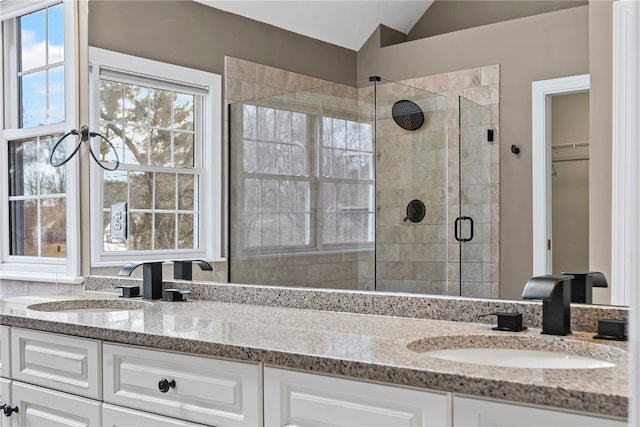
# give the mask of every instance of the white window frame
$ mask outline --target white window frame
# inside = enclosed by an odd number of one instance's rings
[[[222,185],[223,179],[222,162],[221,106],[222,100],[220,75],[97,48],[89,47],[90,79],[90,99],[89,106],[91,124],[90,128],[97,129],[99,118],[99,84],[102,71],[118,72],[153,81],[161,81],[203,89],[207,94],[203,96],[203,111],[196,119],[200,117],[203,133],[201,154],[200,195],[198,238],[200,249],[188,252],[183,250],[177,251],[168,250],[144,251],[103,252],[103,192],[102,169],[92,162],[90,186],[92,195],[90,203],[91,233],[91,267],[119,266],[135,257],[135,261],[192,259],[196,257],[216,262],[222,260]]]
[[[320,202],[322,185],[330,183],[337,184],[374,184],[374,179],[337,178],[324,176],[322,164],[323,154],[322,130],[324,118],[348,121],[358,121],[353,119],[341,117],[339,113],[333,114],[329,112],[322,114],[315,112],[304,112],[284,107],[255,105],[260,107],[301,113],[307,115],[307,152],[308,174],[303,176],[271,174],[242,171],[243,188],[247,179],[308,182],[310,187],[309,203],[311,207],[310,220],[310,240],[308,244],[294,245],[278,245],[249,247],[243,239],[241,250],[250,258],[256,258],[291,255],[345,253],[373,249],[375,244],[374,240],[342,243],[325,243],[322,238],[322,232],[319,225],[321,215],[315,212]],[[371,222],[369,230],[372,234],[375,224]]]
[[[0,104],[0,117],[10,128],[0,127],[0,164],[4,169],[8,164],[7,142],[23,139],[54,134],[63,134],[78,127],[79,117],[79,81],[78,74],[79,40],[78,2],[74,0],[4,0],[0,5],[0,19],[3,25],[3,69],[3,85],[0,85],[0,97],[5,101]],[[15,30],[15,25],[8,22],[13,19],[63,2],[65,58],[64,62],[65,84],[65,119],[63,123],[21,129],[17,128],[18,119],[17,106],[18,99],[17,54],[18,50],[16,32],[6,37],[5,23]],[[0,209],[0,226],[2,231],[0,241],[0,279],[19,280],[78,284],[84,282],[81,273],[79,218],[80,214],[79,191],[79,162],[77,157],[66,164],[66,247],[67,253],[65,258],[10,256],[9,240],[8,179],[4,174],[0,178],[0,202],[4,208]],[[7,108],[11,113],[11,117],[5,117]]]

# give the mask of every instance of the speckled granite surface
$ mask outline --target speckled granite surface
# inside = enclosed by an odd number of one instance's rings
[[[606,346],[591,339],[592,333],[575,333],[568,337],[543,336],[535,328],[519,333],[495,332],[486,324],[444,321],[244,304],[194,300],[174,303],[155,301],[133,310],[123,310],[119,299],[112,294],[86,292],[83,298],[112,300],[106,303],[74,303],[66,308],[81,308],[88,304],[108,309],[95,312],[69,311],[59,312],[41,311],[52,308],[41,305],[32,310],[27,306],[70,297],[20,296],[0,299],[0,324],[49,331],[110,341],[213,356],[362,379],[544,405],[617,417],[626,417],[628,396],[628,366],[624,343],[606,342]],[[530,348],[551,348],[580,353],[586,352],[617,363],[616,367],[587,370],[503,368],[447,361],[426,356],[422,351],[435,346],[444,347],[472,342],[484,346],[509,345],[515,341]]]
[[[518,312],[523,314],[524,326],[541,328],[542,303],[533,301],[527,301],[463,298],[430,295],[301,288],[191,282],[185,281],[168,281],[164,283],[164,288],[183,288],[191,291],[191,299],[269,306],[381,315],[469,322],[496,323],[494,316],[478,317],[480,315],[492,312]],[[571,326],[573,331],[596,331],[598,319],[627,319],[628,309],[623,307],[571,304]],[[126,284],[141,284],[141,279],[92,276],[86,278],[85,289],[91,291],[118,292],[115,286]]]

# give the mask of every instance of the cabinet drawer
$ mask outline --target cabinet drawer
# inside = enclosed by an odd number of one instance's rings
[[[101,403],[96,401],[65,393],[43,388],[36,386],[13,381],[12,386],[12,405],[18,406],[18,412],[12,414],[10,418],[15,426],[44,426],[49,427],[68,426],[72,427],[93,426],[99,426],[101,421]]]
[[[103,363],[104,387],[104,401],[110,403],[204,424],[220,426],[254,426],[262,424],[262,396],[260,384],[260,370],[258,365],[220,360],[203,357],[110,344],[104,344]],[[163,379],[172,384],[161,393],[159,384]]]
[[[124,408],[107,404],[103,404],[102,413],[102,427],[129,427],[133,426],[140,427],[200,427],[204,425],[196,424],[180,420],[140,411],[134,409]]]
[[[543,426],[566,427],[624,427],[628,424],[623,421],[561,411],[555,409],[495,401],[454,395],[454,427],[481,427],[485,426],[498,427],[536,427]]]
[[[11,370],[13,379],[47,387],[99,400],[102,396],[101,369],[101,345],[100,341],[63,335],[13,328],[11,332]]]
[[[451,426],[451,397],[449,393],[431,392],[377,384],[360,381],[285,370],[267,367],[264,372],[265,422],[266,427],[293,425],[302,427],[307,426],[384,427],[388,426],[401,427],[442,427]]]
[[[0,377],[11,378],[10,359],[10,326],[1,325],[0,328]]]

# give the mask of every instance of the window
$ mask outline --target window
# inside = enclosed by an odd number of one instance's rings
[[[219,113],[217,106],[220,99],[219,76],[155,62],[97,49],[91,49],[92,71],[92,121],[113,144],[121,164],[116,171],[108,171],[92,165],[95,184],[91,202],[93,211],[92,237],[94,254],[92,266],[120,264],[133,256],[137,259],[220,257],[219,221],[220,200],[220,181],[212,182],[214,174],[220,171],[220,130],[213,131],[212,124],[220,122],[212,116]],[[114,212],[124,216],[124,231],[114,232]],[[100,147],[101,161],[110,162],[116,160],[113,151]]]
[[[263,253],[279,252],[283,250],[310,251],[355,247],[372,244],[374,232],[373,208],[374,198],[374,178],[372,125],[334,117],[321,116],[246,104],[243,108],[243,135],[244,209],[243,225],[245,250]]]
[[[3,61],[2,66],[2,116],[4,125],[0,131],[0,164],[9,173],[0,177],[0,203],[6,207],[0,210],[1,239],[0,250],[0,277],[20,279],[26,277],[46,281],[79,282],[79,249],[77,244],[78,230],[76,224],[78,208],[76,197],[68,194],[68,188],[76,180],[77,162],[69,162],[65,167],[55,168],[49,165],[51,150],[56,141],[70,129],[76,128],[75,38],[74,17],[77,13],[75,2],[49,1],[24,2],[5,0],[2,6]]]

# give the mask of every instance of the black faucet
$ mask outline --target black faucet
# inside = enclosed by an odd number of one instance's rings
[[[123,266],[118,275],[123,276],[130,276],[134,269],[141,265],[143,266],[143,299],[160,299],[163,297],[162,274],[162,266],[163,262],[146,262],[144,263],[130,263]]]
[[[195,263],[199,266],[201,270],[206,271],[214,271],[211,265],[205,261],[201,260],[183,260],[181,261],[173,261],[174,265],[174,279],[192,280],[192,264]]]
[[[571,333],[570,322],[571,281],[574,276],[566,275],[560,276],[540,276],[531,278],[525,285],[522,296],[523,299],[541,299],[543,302],[542,325],[542,333],[554,335],[567,335]]]
[[[607,281],[603,273],[599,272],[592,271],[588,272],[563,272],[562,275],[570,275],[575,277],[571,281],[571,302],[579,303],[592,304],[592,287],[599,287],[604,288],[608,287]]]

